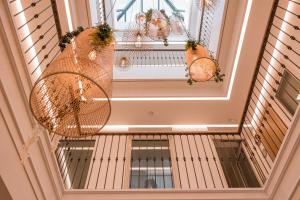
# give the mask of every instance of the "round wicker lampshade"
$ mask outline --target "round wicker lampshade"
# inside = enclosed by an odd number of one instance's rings
[[[215,75],[216,71],[217,68],[215,63],[211,58],[207,57],[201,57],[203,58],[198,58],[193,61],[189,67],[189,74],[191,79],[197,82],[204,82],[209,80]]]
[[[105,47],[99,47],[97,48],[93,47],[92,43],[93,41],[92,34],[96,32],[96,28],[90,28],[88,29],[87,29],[81,33],[75,38],[76,42],[77,49],[76,54],[77,52],[78,57],[85,58],[90,58],[90,60],[98,64],[107,71],[108,75],[112,78],[114,56],[115,44],[114,42],[109,45]]]
[[[186,54],[186,62],[189,69],[189,74],[191,79],[197,82],[202,82],[210,80],[215,74],[217,69],[217,66],[215,62],[210,56],[207,50],[201,45],[197,45],[196,50],[192,50],[192,48],[187,49]]]
[[[111,113],[111,108],[110,99],[112,92],[112,72],[114,44],[112,44],[107,47],[100,49],[96,49],[95,55],[91,58],[90,54],[95,48],[91,45],[92,39],[91,35],[96,29],[87,29],[78,35],[65,49],[44,71],[35,84],[31,92],[30,99],[30,106],[33,114],[37,121],[51,132],[64,136],[73,138],[84,137],[96,134],[106,125]]]
[[[39,123],[50,131],[63,136],[72,137],[83,137],[99,133],[99,130],[101,130],[107,122],[111,113],[111,107],[108,94],[111,92],[111,80],[107,72],[97,64],[85,58],[61,57],[52,63],[51,63],[36,82],[31,92],[30,99],[30,104],[33,115]]]

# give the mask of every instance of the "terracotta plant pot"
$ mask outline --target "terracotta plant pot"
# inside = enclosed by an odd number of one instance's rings
[[[215,74],[217,69],[217,66],[214,60],[212,60],[207,50],[201,45],[197,45],[196,50],[194,50],[190,48],[186,50],[186,61],[189,71],[190,78],[194,81],[198,82],[202,82],[210,80]]]
[[[205,57],[209,57],[209,54],[207,50],[201,45],[197,45],[196,50],[194,50],[191,48],[190,48],[186,50],[186,62],[188,67],[190,66],[193,61],[199,58]]]

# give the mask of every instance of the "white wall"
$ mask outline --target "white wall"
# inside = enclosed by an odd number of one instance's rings
[[[0,170],[2,179],[13,199],[20,200],[26,199],[31,200],[38,199],[59,199],[62,191],[62,186],[59,176],[55,176],[55,171],[56,167],[50,149],[47,140],[47,135],[36,126],[29,109],[28,99],[31,86],[31,81],[27,71],[22,52],[20,48],[19,40],[14,29],[11,18],[8,12],[8,1],[0,1],[0,94],[0,106],[1,110],[0,117],[1,136],[0,145],[0,160],[1,158]]]

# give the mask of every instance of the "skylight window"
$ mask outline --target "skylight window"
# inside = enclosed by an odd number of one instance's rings
[[[179,13],[183,17],[186,28],[189,26],[190,17],[192,0],[151,0],[123,0],[116,0],[114,11],[114,27],[117,29],[127,29],[131,25],[135,23],[135,15],[141,12],[146,12],[150,9],[165,10],[166,14],[170,16],[175,13]]]

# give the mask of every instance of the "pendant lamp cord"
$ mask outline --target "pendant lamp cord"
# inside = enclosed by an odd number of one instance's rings
[[[186,25],[185,27],[183,20],[184,22],[184,17],[179,15],[181,14],[178,12],[176,12],[176,14],[185,32],[187,36],[188,40],[193,39],[193,38],[190,33],[186,28]],[[174,6],[174,4],[173,0],[170,0],[171,4],[173,4]]]
[[[114,0],[113,5],[112,5],[110,10],[106,16],[105,19],[104,23],[106,23],[108,18],[111,14],[113,10],[117,0]],[[105,6],[105,5],[104,4],[104,6]]]

